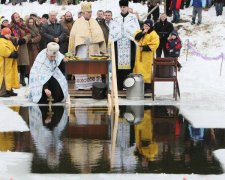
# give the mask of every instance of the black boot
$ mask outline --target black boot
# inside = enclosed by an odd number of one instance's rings
[[[9,96],[17,96],[17,92],[16,94],[13,90],[9,91],[6,91]]]
[[[25,79],[25,74],[24,73],[20,73],[20,84],[22,84],[22,86],[26,86]]]
[[[152,91],[152,84],[150,83],[144,83],[144,93],[151,93]]]

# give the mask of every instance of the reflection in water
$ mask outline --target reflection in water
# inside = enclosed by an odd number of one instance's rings
[[[225,146],[225,129],[211,129],[195,128],[179,113],[179,109],[173,106],[121,106],[117,125],[114,118],[110,120],[105,108],[75,108],[70,109],[69,122],[66,108],[61,106],[53,106],[51,111],[45,106],[19,107],[19,113],[30,127],[30,132],[17,133],[19,132],[0,133],[0,151],[27,152],[33,153],[31,172],[36,173],[140,173],[180,173],[187,174],[191,173],[200,174],[218,174],[223,172],[218,161],[214,157],[212,152]]]
[[[59,161],[60,154],[63,148],[63,146],[62,142],[60,138],[61,134],[65,127],[68,121],[68,116],[67,111],[64,107],[60,106],[54,106],[52,107],[52,111],[49,111],[49,108],[45,106],[34,106],[29,108],[29,121],[31,134],[35,144],[37,151],[39,157],[47,161],[48,166],[52,169],[56,168],[59,164],[60,159]]]
[[[0,152],[4,152],[11,151],[14,149],[14,141],[13,143],[14,139],[14,135],[13,132],[2,132],[4,133],[0,133]]]

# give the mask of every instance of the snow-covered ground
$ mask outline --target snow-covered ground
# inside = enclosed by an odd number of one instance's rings
[[[120,99],[119,102],[122,105],[131,104],[138,105],[175,105],[179,107],[181,113],[188,119],[189,119],[194,127],[203,128],[225,128],[225,115],[224,111],[225,107],[225,67],[223,67],[221,73],[220,71],[222,59],[216,60],[205,60],[219,56],[225,48],[225,20],[224,15],[217,17],[215,12],[215,8],[211,7],[208,11],[203,11],[203,20],[200,26],[190,24],[192,11],[192,7],[187,9],[181,10],[181,19],[188,21],[174,25],[179,29],[178,31],[183,42],[183,46],[180,59],[179,60],[183,67],[178,75],[181,94],[181,98],[176,101],[172,98],[172,83],[156,83],[156,100],[148,99],[141,101],[132,101],[124,99]],[[0,5],[0,16],[4,16],[10,19],[12,13],[17,12],[23,17],[31,13],[36,13],[40,16],[45,13],[54,10],[58,12],[58,17],[59,17],[69,10],[73,13],[75,19],[77,18],[77,14],[80,10],[80,5],[74,6],[75,5],[65,6],[64,10],[61,6],[46,4],[40,5],[36,2],[32,3],[23,3],[23,6]],[[123,179],[127,178],[132,179],[145,179],[149,178],[156,179],[180,179],[184,180],[207,179],[225,179],[225,175],[214,176],[184,175],[148,174],[150,175],[119,175],[118,178]],[[112,10],[114,18],[119,14],[118,0],[104,0],[93,3],[93,17],[95,17],[97,10]],[[25,97],[25,88],[22,88],[16,92],[19,92],[19,96],[15,98],[4,99],[0,97],[0,104],[8,106],[11,105],[33,105],[29,103]],[[94,105],[98,106],[107,105],[106,101],[98,101],[87,99],[80,100],[72,100],[72,106],[90,106]],[[140,4],[130,3],[130,6],[142,16],[147,13],[147,7]],[[196,51],[199,51],[204,58],[198,57],[189,50],[187,55],[187,40],[191,43]],[[215,152],[215,156],[219,159],[223,168],[225,163],[224,152],[225,150],[219,150]],[[56,179],[62,178],[74,179],[74,176],[66,175],[55,175],[54,177],[45,175],[44,179]],[[26,179],[38,179],[43,178],[43,175],[26,175]],[[75,176],[78,178],[93,179],[96,175],[90,176]],[[106,179],[106,175],[98,175],[98,178]],[[4,116],[8,116],[9,110],[4,111]],[[108,175],[107,178],[116,178],[117,174],[113,177]],[[24,179],[24,176],[18,176],[18,179]],[[5,177],[13,177],[7,173]],[[163,10],[163,6],[161,6],[161,13]],[[225,52],[223,56],[225,57]]]

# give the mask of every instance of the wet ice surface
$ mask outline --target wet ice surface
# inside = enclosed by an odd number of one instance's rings
[[[196,116],[189,116],[189,111],[184,109],[180,110],[174,106],[121,106],[117,131],[115,136],[113,136],[113,126],[114,118],[109,115],[105,107],[73,108],[69,110],[63,106],[53,106],[51,112],[49,107],[41,106],[30,106],[28,107],[19,107],[15,109],[23,119],[23,121],[31,131],[21,132],[1,132],[0,135],[0,174],[23,175],[32,173],[45,174],[71,173],[75,174],[98,173],[147,173],[188,174],[202,174],[211,175],[224,173],[223,151],[225,144],[225,131],[224,127],[202,128],[203,126],[193,127],[189,118],[207,118],[199,114],[196,108],[195,112]],[[215,111],[215,115],[219,114]]]

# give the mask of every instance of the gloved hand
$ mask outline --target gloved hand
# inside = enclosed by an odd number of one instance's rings
[[[19,39],[17,43],[18,45],[22,45],[26,43],[26,41],[23,37],[22,39]]]
[[[16,59],[18,57],[18,53],[19,52],[15,51],[11,53],[9,57],[10,58]]]

